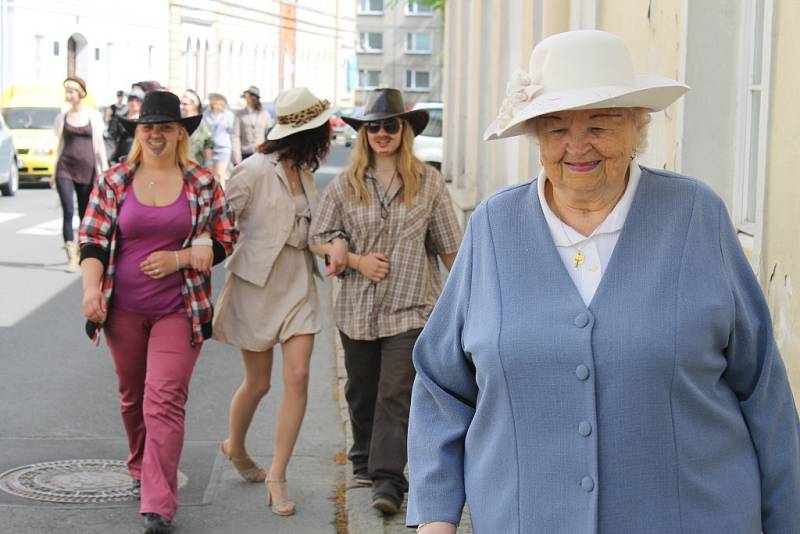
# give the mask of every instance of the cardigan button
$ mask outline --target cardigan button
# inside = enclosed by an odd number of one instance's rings
[[[576,327],[582,328],[588,325],[590,320],[588,314],[583,312],[575,316],[574,323]]]
[[[582,364],[577,366],[575,370],[575,374],[578,379],[582,381],[586,380],[590,374],[589,368]]]
[[[583,490],[588,493],[589,492],[593,491],[594,487],[594,482],[592,478],[587,476],[581,480],[580,485]]]
[[[592,426],[589,422],[585,421],[581,421],[583,422],[580,422],[578,427],[578,431],[580,435],[586,437],[590,435],[592,431]]]

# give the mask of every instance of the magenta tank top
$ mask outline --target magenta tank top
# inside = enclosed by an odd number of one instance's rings
[[[118,226],[118,247],[116,256],[112,305],[127,312],[149,315],[163,315],[177,312],[184,307],[181,289],[183,281],[181,273],[177,272],[157,280],[152,279],[143,273],[139,266],[151,253],[160,250],[173,251],[181,249],[184,241],[190,234],[192,228],[191,213],[187,197],[183,188],[174,203],[166,206],[149,206],[140,204],[131,185],[119,211]]]

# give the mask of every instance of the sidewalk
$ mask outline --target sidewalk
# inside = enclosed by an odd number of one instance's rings
[[[186,423],[186,438],[180,468],[186,479],[176,520],[176,534],[334,534],[335,526],[337,487],[344,479],[344,467],[336,462],[344,447],[336,397],[337,381],[332,317],[323,313],[323,331],[317,336],[312,360],[307,413],[288,472],[290,494],[297,503],[297,514],[289,518],[273,515],[266,505],[264,485],[243,482],[219,451],[219,442],[227,433],[228,405],[244,374],[238,350],[214,341],[205,343],[191,383]],[[0,411],[0,473],[34,463],[79,459],[124,459],[128,449],[119,415],[116,378],[105,341],[96,349],[86,339],[76,307],[82,298],[79,279],[14,328],[0,329],[0,385],[4,401]],[[0,532],[19,534],[70,533],[134,534],[142,532],[137,502],[61,504],[28,499],[0,491]],[[282,388],[280,354],[275,356],[272,389],[259,407],[248,435],[249,453],[264,466],[269,465],[273,448],[275,419]],[[323,309],[330,309],[328,284],[318,284]],[[221,289],[224,273],[220,267],[214,271],[214,287]]]
[[[372,497],[371,488],[356,485],[353,480],[352,466],[348,462],[345,466],[346,494],[346,511],[348,526],[348,534],[408,534],[414,531],[405,526],[406,507],[407,503],[405,498],[400,512],[393,516],[386,516],[371,507]],[[345,451],[349,450],[352,445],[352,432],[350,424],[349,413],[345,397],[344,390],[347,378],[344,361],[344,355],[340,340],[334,326],[333,336],[336,352],[336,372],[338,380],[338,396],[341,420],[343,421],[345,436]],[[465,506],[460,526],[457,530],[457,534],[472,534],[472,529],[468,511]],[[338,289],[338,283],[333,283],[331,303],[335,302],[335,296]]]

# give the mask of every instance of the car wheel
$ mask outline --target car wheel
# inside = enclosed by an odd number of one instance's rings
[[[16,161],[12,161],[11,168],[9,174],[9,178],[8,182],[0,187],[0,191],[3,196],[14,196],[19,187],[19,174],[17,166]]]

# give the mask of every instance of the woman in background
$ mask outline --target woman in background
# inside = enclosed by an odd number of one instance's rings
[[[198,163],[202,166],[208,166],[212,160],[212,151],[214,144],[210,131],[205,121],[201,121],[198,127],[190,136],[190,158]],[[194,90],[187,89],[181,98],[180,106],[181,116],[184,118],[203,114],[201,99]]]
[[[87,93],[84,80],[74,75],[64,80],[65,100],[70,106],[68,110],[59,114],[54,124],[54,131],[58,141],[56,170],[51,185],[57,190],[62,210],[62,234],[68,262],[66,270],[73,273],[77,268],[79,261],[73,226],[75,200],[77,196],[78,217],[82,220],[87,208],[88,201],[96,178],[108,167],[105,143],[103,138],[104,124],[100,113],[81,104]]]
[[[224,96],[218,93],[209,93],[209,105],[203,114],[203,118],[210,131],[213,140],[212,159],[210,168],[224,189],[232,156],[232,137],[235,119],[233,112],[227,106],[227,101]]]

